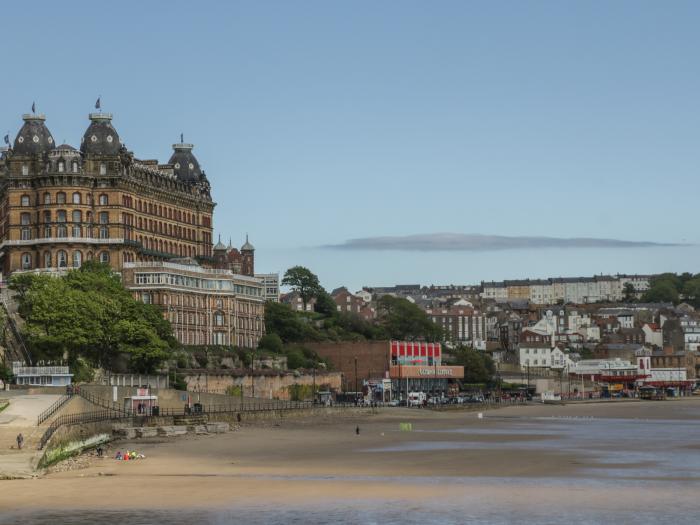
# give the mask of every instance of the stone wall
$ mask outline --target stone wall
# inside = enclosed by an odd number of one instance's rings
[[[190,370],[183,375],[189,392],[201,392],[222,394],[234,392],[249,397],[286,400],[291,399],[291,391],[296,387],[306,387],[310,395],[314,383],[318,390],[326,390],[339,393],[342,389],[341,374],[337,372],[318,371],[314,373],[307,371],[302,373],[290,371],[280,372],[267,370],[255,371],[252,376],[248,373],[242,375],[235,371],[223,370],[219,371],[205,370]]]

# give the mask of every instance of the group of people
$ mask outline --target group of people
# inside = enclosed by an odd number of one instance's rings
[[[145,455],[141,453],[137,453],[136,451],[128,451],[128,450],[123,453],[121,451],[117,451],[115,458],[117,460],[122,460],[126,461],[128,460],[145,459]]]

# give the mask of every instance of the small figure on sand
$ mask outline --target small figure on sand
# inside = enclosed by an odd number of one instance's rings
[[[20,449],[21,450],[23,446],[24,438],[22,434],[23,433],[19,433],[16,438],[18,449]]]
[[[360,429],[359,424],[356,428],[356,435],[359,435],[360,433]]]

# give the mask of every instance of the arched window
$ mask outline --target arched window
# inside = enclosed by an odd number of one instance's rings
[[[72,222],[77,223],[81,223],[82,221],[82,214],[80,210],[74,210],[72,213]]]
[[[59,204],[65,204],[66,200],[66,194],[63,192],[58,192],[56,196],[56,203]]]
[[[30,206],[30,197],[27,195],[22,195],[20,200],[21,206]]]
[[[108,200],[108,196],[105,194],[100,194],[99,197],[99,205],[108,205],[109,201]]]
[[[65,251],[60,249],[57,253],[57,264],[58,268],[66,268],[67,266],[67,255]]]
[[[65,169],[65,164],[63,161],[59,161],[58,164],[58,172],[60,173],[64,173]]]
[[[82,252],[78,250],[77,250],[73,252],[73,257],[72,266],[75,268],[79,268],[82,264]]]
[[[31,269],[32,263],[32,257],[30,253],[23,253],[21,257],[21,265],[23,270],[26,270]]]
[[[106,175],[107,173],[107,167],[105,163],[100,163],[99,168],[99,174],[102,175]]]
[[[51,204],[51,194],[47,192],[45,193],[44,194],[44,204],[47,205]]]
[[[78,192],[74,192],[72,196],[72,203],[75,204],[81,204],[81,194]]]
[[[44,254],[44,267],[47,268],[51,268],[52,263],[52,259],[51,252],[49,251],[45,251]]]
[[[100,262],[105,264],[109,263],[110,259],[109,252],[105,251],[103,251],[102,253],[101,251],[99,258]]]

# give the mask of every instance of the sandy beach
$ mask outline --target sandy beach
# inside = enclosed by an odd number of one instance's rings
[[[486,411],[482,420],[472,410],[436,412],[418,409],[384,409],[373,415],[287,419],[256,423],[224,435],[158,439],[113,443],[107,459],[92,458],[85,469],[54,473],[38,479],[1,482],[0,510],[18,512],[64,509],[121,509],[126,502],[129,509],[187,509],[284,508],[369,505],[370,509],[386,504],[465,504],[481,505],[496,501],[507,508],[539,510],[554,504],[582,512],[594,505],[596,510],[615,512],[625,508],[650,509],[672,503],[677,510],[693,504],[700,482],[700,432],[700,400],[690,399],[680,401],[518,406]],[[144,460],[129,462],[112,460],[115,450],[135,449],[147,456]],[[412,431],[400,431],[400,423],[411,423]]]

